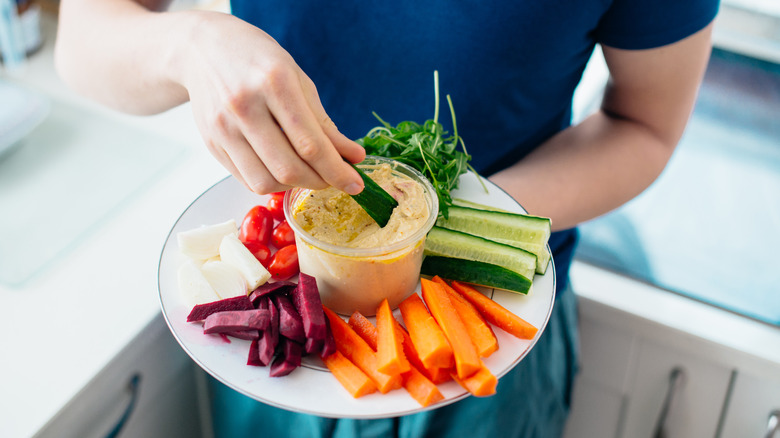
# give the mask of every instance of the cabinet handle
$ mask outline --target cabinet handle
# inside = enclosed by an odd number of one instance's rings
[[[671,372],[669,378],[669,384],[665,398],[655,427],[654,438],[667,438],[667,420],[673,405],[674,400],[684,384],[686,376],[685,370],[680,367],[675,367]]]
[[[135,407],[138,397],[141,378],[140,373],[135,373],[130,378],[127,384],[127,389],[130,394],[130,399],[122,415],[112,429],[106,436],[106,438],[116,438],[120,433],[129,419]]]
[[[764,438],[775,438],[776,434],[780,431],[780,410],[775,410],[770,413],[767,425],[767,430]]]

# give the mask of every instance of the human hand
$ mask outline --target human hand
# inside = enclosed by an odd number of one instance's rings
[[[189,11],[198,16],[192,29],[190,43],[183,53],[173,55],[174,74],[180,75],[178,80],[187,90],[198,129],[212,155],[251,191],[262,194],[298,187],[317,189],[333,186],[350,194],[357,194],[364,188],[361,178],[345,160],[356,164],[364,159],[365,152],[363,148],[340,133],[323,108],[314,84],[280,45],[263,31],[233,16],[213,12]]]

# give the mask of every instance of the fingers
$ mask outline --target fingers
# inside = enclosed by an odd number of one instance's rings
[[[351,163],[358,163],[364,161],[366,154],[364,148],[348,138],[339,131],[336,125],[328,115],[322,105],[313,82],[305,78],[302,82],[302,86],[310,107],[315,116],[326,135],[331,141],[339,154]]]
[[[356,194],[363,190],[362,180],[355,170],[341,157],[344,150],[347,160],[362,161],[361,154],[356,148],[360,147],[339,134],[319,103],[318,99],[307,98],[304,88],[313,89],[313,85],[303,85],[297,77],[294,83],[287,83],[267,95],[267,105],[274,118],[283,131],[296,155],[328,184],[351,194]],[[313,109],[311,100],[315,100],[316,105]]]

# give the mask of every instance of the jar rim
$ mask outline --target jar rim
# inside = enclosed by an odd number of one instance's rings
[[[430,231],[438,218],[439,208],[438,197],[431,182],[420,172],[407,164],[391,159],[383,157],[368,155],[365,160],[356,165],[362,168],[387,163],[391,165],[394,173],[399,173],[411,178],[422,185],[429,211],[429,215],[423,226],[405,238],[389,245],[367,248],[356,248],[346,247],[322,241],[303,229],[292,215],[293,204],[301,193],[308,193],[314,190],[301,188],[294,188],[286,191],[284,198],[283,207],[286,220],[297,235],[306,243],[333,254],[352,257],[364,257],[385,255],[401,250],[417,242]]]

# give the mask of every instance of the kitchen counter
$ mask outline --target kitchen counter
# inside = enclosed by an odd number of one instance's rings
[[[163,244],[173,224],[190,202],[228,173],[206,152],[186,105],[157,116],[135,117],[116,114],[88,102],[69,91],[57,77],[53,69],[52,48],[56,23],[51,16],[44,15],[45,46],[30,61],[25,76],[11,81],[44,93],[63,105],[69,105],[87,114],[73,129],[85,132],[99,131],[103,122],[110,121],[166,142],[176,143],[186,151],[164,174],[158,176],[128,199],[115,214],[110,215],[68,250],[67,255],[47,265],[45,269],[19,286],[0,285],[0,309],[4,310],[0,340],[4,357],[0,364],[0,430],[5,438],[30,437],[40,430],[94,379],[159,313],[157,289],[157,265]],[[592,308],[609,309],[611,317],[629,319],[632,325],[647,326],[651,332],[663,327],[666,333],[681,333],[685,335],[665,340],[681,349],[689,348],[691,342],[723,347],[740,366],[759,376],[775,375],[780,363],[780,329],[688,299],[577,261],[572,271],[573,286],[582,299],[583,311],[593,315]],[[30,232],[35,232],[35,224],[31,224]]]
[[[0,433],[5,438],[31,437],[71,400],[137,335],[159,314],[157,287],[157,265],[164,240],[177,218],[193,199],[228,173],[208,153],[202,142],[186,105],[157,116],[139,117],[120,115],[87,102],[66,88],[54,71],[52,54],[56,23],[52,16],[44,14],[43,23],[45,46],[32,56],[22,77],[3,79],[45,94],[60,104],[87,114],[72,129],[78,133],[100,132],[102,123],[120,124],[163,142],[171,142],[186,151],[169,170],[135,192],[120,208],[75,242],[65,256],[48,264],[44,270],[19,286],[0,285],[0,307],[3,311],[0,339],[3,351],[0,366]],[[30,226],[30,233],[56,216],[56,211],[52,216]]]

